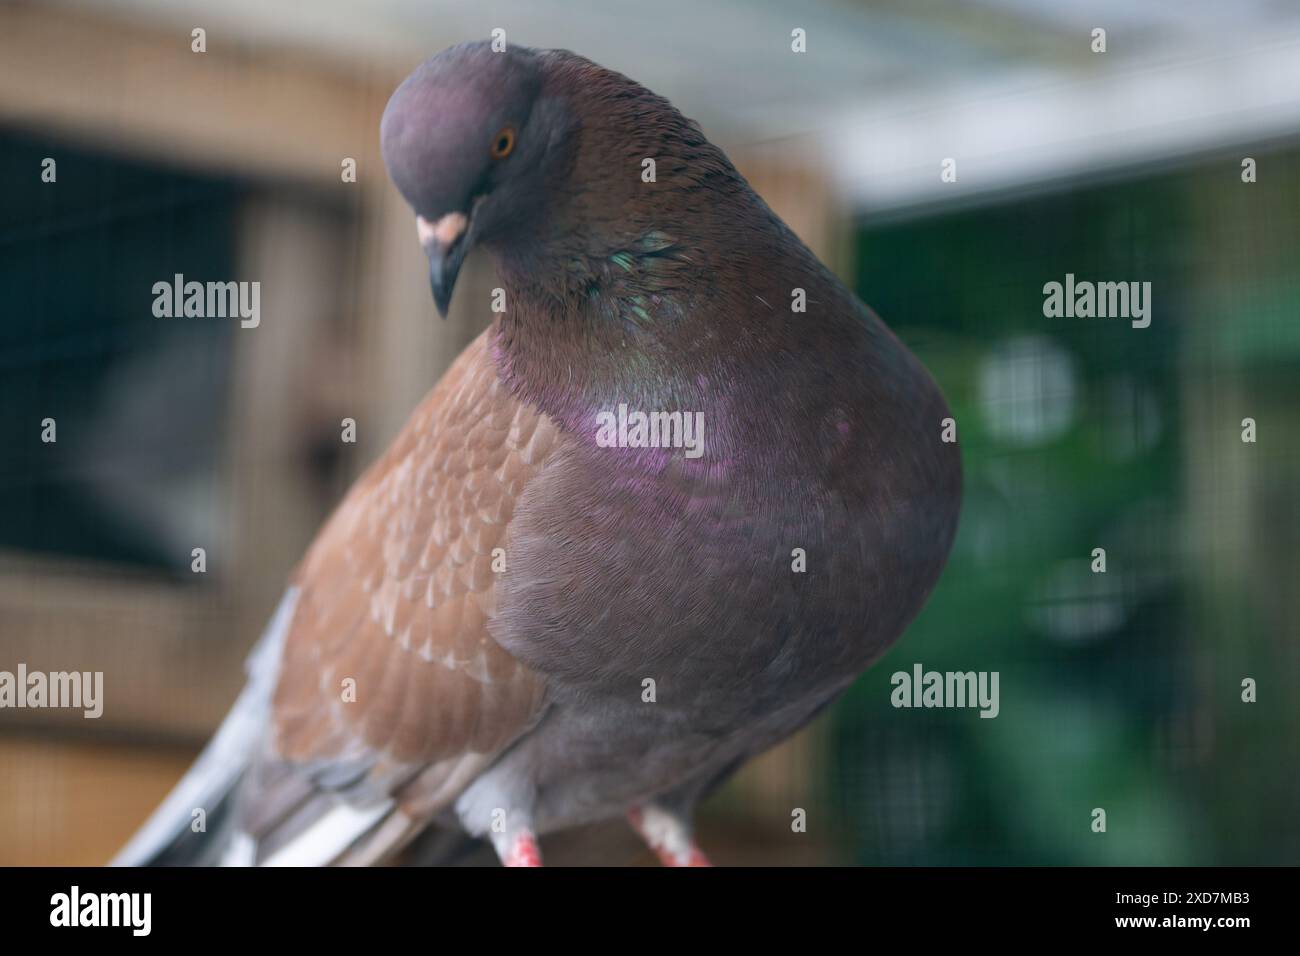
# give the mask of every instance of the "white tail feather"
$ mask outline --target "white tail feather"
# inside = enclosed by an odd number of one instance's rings
[[[269,867],[280,866],[318,867],[329,865],[346,852],[352,844],[388,814],[393,806],[392,800],[363,808],[340,803],[260,864]]]
[[[258,643],[246,661],[247,683],[217,732],[190,769],[157,809],[110,863],[114,866],[137,866],[146,864],[174,841],[191,824],[195,808],[212,809],[237,781],[247,766],[266,729],[271,700],[276,685],[283,642],[297,600],[297,589],[290,588],[286,593]]]

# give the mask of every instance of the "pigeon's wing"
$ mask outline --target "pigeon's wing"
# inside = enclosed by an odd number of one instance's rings
[[[333,862],[347,849],[349,862],[368,861],[413,835],[432,813],[446,806],[489,762],[537,720],[544,703],[544,681],[501,648],[489,633],[514,503],[560,444],[552,421],[516,401],[496,375],[485,333],[466,350],[415,413],[389,451],[358,481],[314,542],[295,575],[296,605],[288,628],[272,706],[272,731],[242,795],[243,840],[256,846],[254,859],[300,863]],[[370,844],[362,859],[355,854],[362,842]]]

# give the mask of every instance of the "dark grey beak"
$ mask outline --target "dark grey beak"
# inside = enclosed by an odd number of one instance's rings
[[[456,279],[464,256],[462,249],[458,243],[446,256],[435,253],[429,255],[429,269],[430,285],[435,304],[439,314],[444,320],[447,316],[450,302]]]
[[[468,224],[468,218],[462,213],[449,213],[435,222],[430,222],[422,217],[417,217],[417,233],[429,261],[430,286],[439,315],[446,319],[454,286],[468,247],[464,239]]]

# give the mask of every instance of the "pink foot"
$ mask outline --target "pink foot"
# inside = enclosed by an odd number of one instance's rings
[[[688,867],[713,867],[712,863],[696,844],[692,843],[688,860],[684,865]],[[676,865],[678,864],[665,862],[665,865]]]
[[[535,836],[528,830],[517,833],[508,851],[502,855],[502,862],[504,867],[542,867],[542,861],[539,847]]]
[[[685,821],[655,805],[649,804],[643,807],[631,807],[628,812],[629,822],[665,867],[712,867],[711,863],[691,837]]]

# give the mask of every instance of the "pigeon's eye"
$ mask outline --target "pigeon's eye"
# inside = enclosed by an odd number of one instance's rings
[[[495,137],[489,153],[493,159],[498,160],[506,158],[513,150],[516,138],[514,130],[510,127],[504,127]]]

